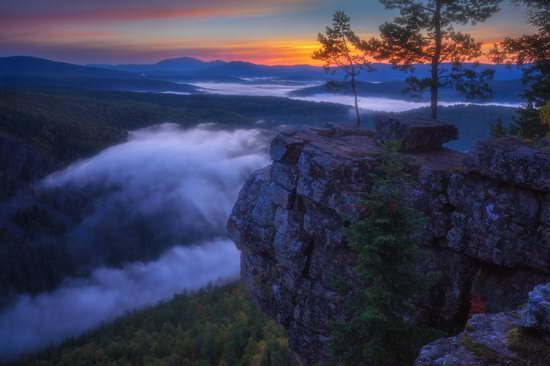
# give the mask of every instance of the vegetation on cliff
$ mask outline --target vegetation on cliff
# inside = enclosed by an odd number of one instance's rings
[[[435,331],[420,328],[411,323],[416,310],[411,301],[424,290],[431,281],[432,274],[420,273],[415,269],[421,253],[419,246],[420,233],[424,220],[423,214],[407,205],[399,184],[405,172],[405,163],[398,152],[400,143],[393,141],[384,144],[378,168],[374,177],[374,187],[363,202],[367,216],[352,223],[346,231],[349,247],[357,253],[357,264],[354,269],[360,282],[360,290],[351,297],[348,304],[349,322],[342,324],[335,324],[332,341],[333,352],[336,359],[346,365],[410,365],[416,357],[421,346],[437,335]]]

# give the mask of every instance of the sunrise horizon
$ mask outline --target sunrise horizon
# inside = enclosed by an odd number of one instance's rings
[[[309,65],[320,66],[321,62],[312,59],[311,55],[318,47],[317,34],[324,31],[335,10],[342,10],[351,16],[352,25],[359,36],[366,39],[378,36],[378,27],[398,14],[394,11],[387,10],[377,1],[363,2],[356,0],[345,0],[336,5],[326,0],[287,0],[283,1],[209,0],[196,4],[191,2],[175,3],[168,0],[161,0],[152,5],[144,1],[121,1],[116,3],[75,1],[69,5],[54,1],[47,4],[36,1],[0,5],[0,56],[24,55],[83,65],[90,64],[143,64],[157,62],[167,58],[190,57],[205,60],[242,61],[271,66]],[[460,27],[483,44],[482,49],[487,52],[494,44],[506,37],[529,33],[531,29],[519,15],[524,13],[523,9],[502,3],[500,12],[486,22]],[[479,60],[490,64],[485,56]]]

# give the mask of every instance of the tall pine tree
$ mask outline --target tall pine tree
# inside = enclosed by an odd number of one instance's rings
[[[379,0],[389,10],[399,9],[400,15],[391,22],[387,22],[380,26],[381,38],[363,42],[363,49],[369,54],[374,54],[376,59],[389,61],[395,66],[412,74],[407,80],[408,86],[407,91],[415,95],[430,91],[431,101],[431,118],[436,120],[440,87],[451,87],[464,94],[467,99],[488,98],[492,92],[488,83],[492,79],[494,71],[486,69],[478,72],[479,63],[477,61],[482,54],[481,43],[475,41],[472,36],[455,30],[456,25],[475,24],[486,20],[499,10],[498,5],[503,0]],[[415,74],[415,64],[431,64],[430,74],[419,76]],[[471,67],[465,67],[464,62],[472,62]]]

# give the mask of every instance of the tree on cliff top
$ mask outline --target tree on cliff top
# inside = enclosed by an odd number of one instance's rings
[[[477,71],[479,65],[477,61],[482,54],[481,43],[476,42],[472,36],[455,30],[454,25],[475,24],[486,20],[499,10],[498,5],[503,0],[380,0],[387,10],[399,9],[400,15],[391,22],[387,22],[380,26],[381,38],[363,42],[362,47],[368,54],[374,54],[376,59],[388,61],[402,70],[413,73],[407,80],[408,85],[407,92],[417,95],[429,90],[431,95],[431,118],[436,120],[439,94],[439,87],[451,87],[464,94],[467,99],[481,98],[486,99],[492,94],[488,82],[493,78],[494,71],[488,70]],[[415,64],[431,64],[431,73],[428,77],[414,75]],[[464,62],[473,62],[472,67],[464,68]]]
[[[513,126],[512,132],[525,138],[534,139],[542,137],[550,131],[550,127],[543,124],[538,110],[550,100],[550,0],[512,0],[515,4],[527,6],[528,22],[537,31],[533,34],[526,35],[516,38],[508,38],[497,44],[491,52],[492,60],[498,63],[505,63],[511,65],[517,65],[523,68],[523,74],[522,81],[527,88],[523,94],[524,106]]]
[[[384,144],[381,156],[381,162],[374,180],[374,187],[364,201],[367,216],[352,223],[345,232],[349,247],[357,253],[357,264],[354,269],[360,283],[357,289],[353,290],[347,305],[348,322],[334,325],[331,342],[332,350],[337,362],[346,365],[410,365],[416,357],[421,346],[440,336],[441,332],[415,326],[412,321],[415,317],[416,309],[412,301],[432,283],[433,273],[419,273],[417,266],[421,253],[419,246],[424,219],[423,214],[408,206],[402,191],[402,182],[405,162],[398,152],[400,144],[394,142]]]
[[[363,69],[367,68],[370,72],[370,66],[363,54],[356,46],[360,44],[360,40],[351,28],[350,19],[343,11],[337,11],[333,17],[332,27],[326,27],[326,34],[318,33],[318,40],[322,46],[320,50],[313,52],[312,59],[323,61],[324,65],[326,71],[333,74],[339,71],[343,72],[345,83],[349,82],[353,93],[356,118],[356,126],[360,127],[360,118],[356,85],[356,79]]]

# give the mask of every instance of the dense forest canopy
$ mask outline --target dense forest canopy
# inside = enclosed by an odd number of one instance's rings
[[[220,287],[209,287],[195,293],[178,295],[174,299],[151,308],[134,313],[118,319],[114,323],[107,325],[80,338],[66,341],[62,346],[50,349],[20,363],[20,365],[39,366],[109,365],[128,366],[149,365],[154,366],[184,365],[203,366],[211,365],[228,366],[293,366],[295,362],[288,348],[285,331],[253,304],[241,284],[230,284]]]

